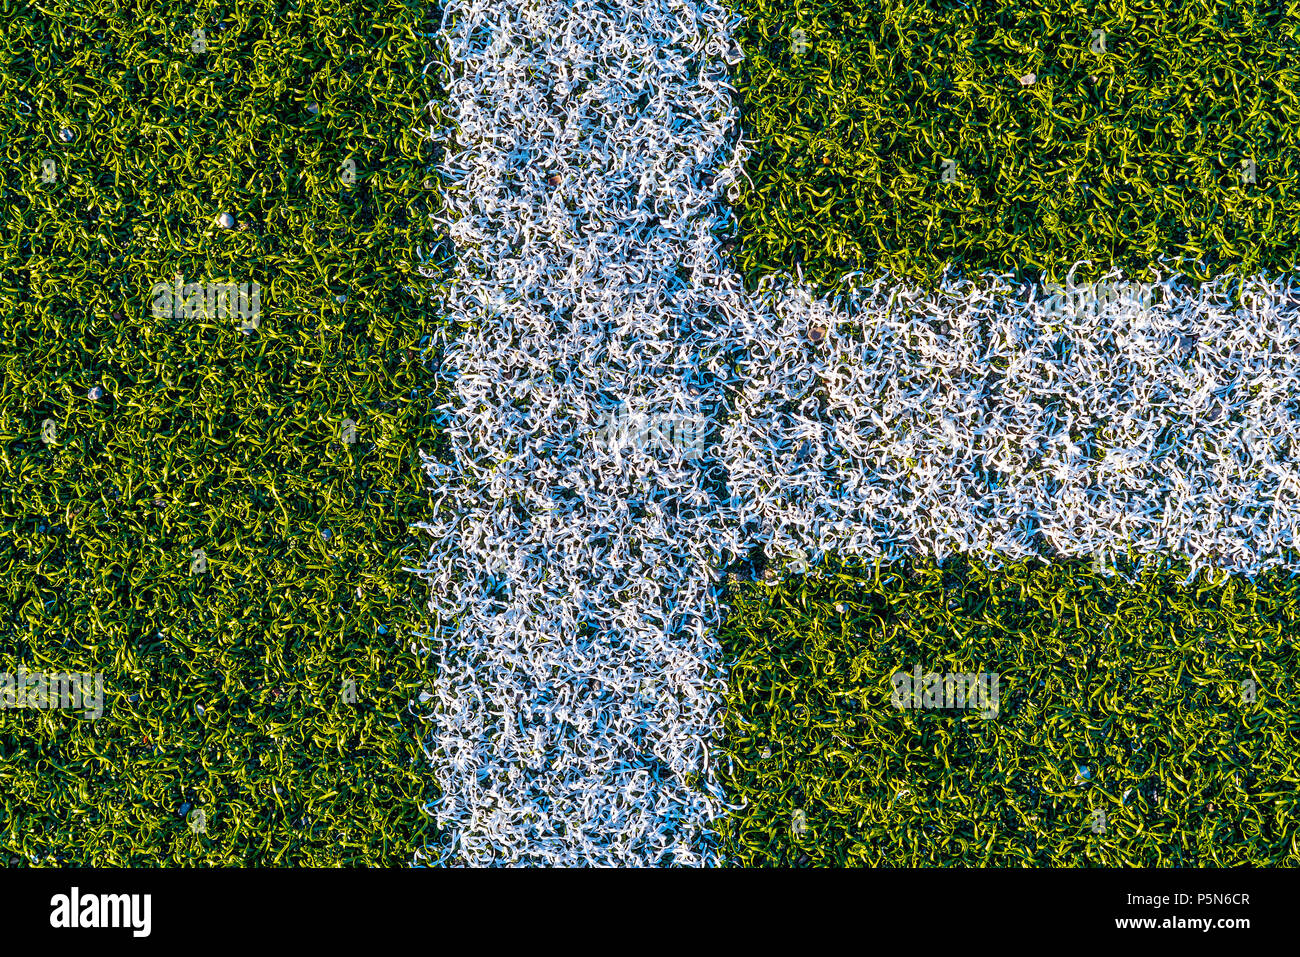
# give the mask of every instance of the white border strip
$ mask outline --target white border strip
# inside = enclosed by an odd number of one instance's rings
[[[1192,569],[1211,568],[1254,575],[1273,565],[1292,567],[1300,519],[1300,290],[1291,279],[1247,278],[1238,287],[1227,277],[1195,287],[1172,277],[1126,297],[1113,295],[1125,283],[1115,271],[1109,281],[1045,297],[1037,287],[1016,288],[997,278],[947,283],[931,294],[881,282],[833,306],[813,302],[806,291],[783,289],[775,313],[758,310],[737,331],[742,387],[723,440],[730,487],[743,519],[759,523],[761,540],[775,553],[815,560],[829,550],[890,559],[974,552],[1015,559],[1031,556],[1092,557],[1108,563],[1117,552],[1186,556]]]
[[[458,151],[447,160],[449,227],[458,251],[457,277],[443,308],[467,330],[448,349],[442,365],[456,382],[448,432],[456,459],[449,467],[429,466],[440,508],[426,528],[434,540],[428,564],[438,633],[429,753],[442,796],[432,809],[447,839],[428,859],[469,864],[701,864],[711,859],[703,827],[720,810],[707,773],[708,738],[719,729],[718,611],[707,570],[731,532],[730,514],[710,484],[709,465],[689,444],[609,442],[612,423],[705,415],[721,389],[705,358],[717,333],[692,326],[705,301],[677,275],[683,264],[722,278],[714,237],[729,215],[718,201],[728,174],[706,186],[706,177],[729,159],[732,116],[724,61],[731,30],[720,8],[679,2],[500,2],[447,4],[444,25],[454,71],[448,94],[459,130]]]

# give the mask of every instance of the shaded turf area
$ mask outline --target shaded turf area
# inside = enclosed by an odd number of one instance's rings
[[[419,723],[406,708],[426,680],[411,639],[425,624],[422,585],[401,567],[415,564],[420,542],[407,529],[425,509],[418,452],[436,445],[435,317],[426,304],[442,255],[427,220],[438,191],[426,104],[438,96],[430,7],[417,1],[202,4],[185,12],[172,3],[102,1],[21,8],[1,25],[4,165],[0,165],[0,595],[0,671],[103,673],[104,715],[94,722],[68,711],[0,710],[0,864],[402,865],[428,839]],[[259,285],[260,314],[235,318],[156,309],[155,284],[177,281]]]

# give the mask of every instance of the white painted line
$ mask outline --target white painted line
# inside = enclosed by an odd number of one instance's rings
[[[442,306],[463,331],[448,347],[441,367],[455,379],[448,429],[454,462],[428,465],[434,506],[428,572],[434,621],[428,751],[442,797],[431,809],[446,839],[417,860],[473,864],[709,864],[708,822],[726,810],[706,765],[722,689],[716,585],[721,558],[761,542],[770,554],[813,560],[829,550],[890,557],[989,548],[1011,558],[1051,548],[1066,554],[1169,547],[1219,567],[1258,571],[1294,542],[1300,489],[1290,447],[1300,434],[1295,291],[1276,283],[1246,309],[1224,303],[1220,286],[1181,290],[1170,281],[1149,301],[1107,302],[1092,316],[1088,296],[1068,295],[1058,316],[1046,315],[1042,293],[992,280],[949,284],[928,295],[880,283],[832,307],[782,279],[749,296],[718,256],[718,238],[732,217],[724,201],[745,156],[729,134],[736,118],[725,67],[739,57],[728,16],[716,3],[679,0],[451,0],[443,24],[452,62],[449,98],[460,133],[445,162],[449,229],[457,247],[457,277]],[[688,422],[718,422],[701,456]]]

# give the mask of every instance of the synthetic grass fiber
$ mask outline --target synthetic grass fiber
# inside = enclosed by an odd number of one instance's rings
[[[1300,704],[1296,691],[1300,584],[1283,574],[1181,584],[1183,569],[1150,569],[1131,580],[1104,577],[1080,562],[1018,562],[996,570],[959,557],[946,563],[871,565],[830,562],[817,576],[739,586],[722,639],[731,660],[725,745],[718,754],[719,775],[737,809],[719,828],[725,859],[742,866],[1053,866],[1166,867],[1295,866],[1300,863],[1296,794]],[[891,676],[919,665],[924,673],[995,673],[1001,677],[996,717],[971,710],[895,708]]]
[[[708,549],[730,533],[707,462],[662,439],[660,425],[705,418],[720,389],[708,362],[719,331],[702,319],[705,305],[680,277],[688,262],[701,275],[715,275],[725,174],[702,186],[732,152],[724,86],[727,41],[717,6],[674,3],[453,2],[445,7],[450,69],[447,112],[459,147],[444,159],[449,231],[456,245],[455,274],[445,297],[445,313],[462,331],[443,359],[452,384],[446,462],[431,462],[428,575],[432,585],[434,682],[429,749],[440,793],[432,809],[441,831],[420,857],[446,863],[585,865],[697,864],[711,860],[705,821],[718,812],[705,765],[721,685]],[[624,413],[653,421],[660,439],[607,442],[609,424]]]
[[[1168,19],[1148,8],[754,3],[747,26],[714,2],[447,3],[448,90],[438,91],[432,13],[416,4],[244,4],[182,16],[146,3],[46,9],[4,25],[6,132],[0,228],[3,500],[1,668],[105,673],[107,713],[94,723],[67,712],[0,713],[0,848],[9,863],[383,864],[408,861],[553,864],[1294,863],[1294,585],[1280,573],[1213,583],[1190,575],[1206,562],[1255,569],[1293,544],[1283,434],[1291,435],[1292,289],[1265,277],[1253,296],[1169,287],[1152,314],[1111,306],[1046,329],[1039,288],[961,284],[816,303],[788,269],[829,290],[851,272],[910,274],[933,284],[947,266],[1059,279],[1085,256],[1084,281],[1117,266],[1147,281],[1157,260],[1200,278],[1284,267],[1294,237],[1290,21],[1190,4]],[[914,665],[935,672],[996,672],[1003,684],[998,716],[891,710],[889,676]],[[261,285],[259,322],[152,313],[153,286],[184,281]],[[1170,450],[1198,469],[1175,509],[1134,542],[1132,506],[1167,493]],[[1040,569],[1012,559],[1100,545],[1122,557],[1120,580],[1063,560]],[[407,527],[415,518],[434,541],[420,571],[432,582],[432,623],[416,610]],[[1032,526],[1051,484],[1086,530]],[[901,551],[917,561],[864,572],[836,552]],[[932,568],[926,554],[974,548],[981,533],[1001,554]],[[684,417],[707,424],[703,456],[667,441]],[[1195,553],[1193,566],[1136,561],[1171,543]],[[741,582],[772,562],[797,575],[777,587]],[[632,412],[659,444],[609,435]],[[431,119],[457,134],[446,156],[421,135]],[[729,562],[735,572],[728,625],[714,583]],[[442,379],[423,363],[457,332]],[[983,419],[968,429],[946,414],[974,400]],[[1079,354],[1105,373],[1078,393]],[[996,522],[965,521],[996,500]]]
[[[782,337],[764,329],[747,341],[750,394],[738,402],[751,436],[789,436],[728,463],[728,477],[770,544],[733,578],[723,639],[731,679],[715,763],[735,811],[717,826],[723,858],[743,865],[1295,865],[1296,634],[1296,584],[1281,571],[1222,577],[1152,554],[1150,530],[1192,519],[1220,541],[1200,554],[1220,566],[1277,546],[1293,560],[1294,524],[1274,537],[1257,525],[1250,482],[1222,486],[1224,511],[1165,489],[1191,490],[1167,463],[1142,472],[1143,457],[1212,446],[1215,471],[1256,460],[1258,437],[1280,449],[1293,431],[1270,420],[1248,378],[1275,354],[1291,369],[1290,319],[1234,347],[1233,336],[1261,315],[1247,288],[1265,288],[1274,317],[1292,313],[1291,283],[1258,272],[1292,268],[1296,229],[1296,21],[1282,4],[731,1],[745,58],[734,69],[748,155],[735,206],[741,229],[733,258],[751,287],[795,269],[821,292],[892,273],[927,288],[884,288],[867,307],[791,302]],[[1002,709],[993,720],[966,711],[894,709],[890,677],[919,665],[933,673],[997,672],[1003,676]],[[1089,282],[1112,273],[1148,282],[1176,270],[1198,281],[1115,324],[1115,303]],[[968,277],[989,270],[1017,279],[1080,282],[1064,314],[1048,315],[1046,291],[988,293],[1003,280],[934,289],[948,268]],[[1005,514],[987,504],[1030,485],[1038,489],[1012,539],[994,540]],[[1201,374],[1211,386],[1193,410],[1172,397]],[[1140,343],[1171,314],[1188,323],[1181,336]],[[1120,521],[1057,522],[1086,502]],[[1053,451],[1053,435],[1088,447],[1070,468]],[[963,475],[975,479],[978,521],[962,520]],[[1074,467],[1104,479],[1081,499],[1069,489]],[[1060,555],[1119,556],[1122,576]],[[972,380],[949,379],[972,340]],[[845,548],[893,560],[876,565],[836,553]],[[917,502],[917,479],[947,489]],[[774,543],[790,578],[765,564]],[[1293,409],[1294,387],[1285,387],[1274,409]],[[1189,539],[1175,532],[1164,544],[1187,550]],[[1245,702],[1242,681],[1254,682],[1259,698]]]
[[[932,281],[949,263],[969,275],[991,270],[1031,278],[1059,278],[1077,260],[1091,260],[1078,277],[1092,280],[1113,266],[1136,278],[1158,260],[1200,279],[1230,271],[1245,273],[1290,268],[1300,233],[1300,98],[1300,24],[1292,5],[1204,0],[1173,4],[1152,0],[1088,3],[1077,0],[726,0],[745,21],[735,34],[746,56],[734,69],[746,141],[754,151],[735,205],[742,236],[735,263],[751,285],[761,275],[797,270],[818,288],[830,288],[844,272],[861,269]]]
[[[1296,526],[1281,449],[1251,446],[1248,460],[1224,454],[1241,433],[1297,433],[1284,382],[1296,375],[1291,286],[1267,278],[1231,291],[1167,283],[1159,303],[1069,307],[1049,325],[1042,287],[979,276],[928,289],[868,286],[831,303],[816,301],[777,264],[748,292],[723,260],[734,225],[721,199],[735,198],[747,151],[732,140],[736,110],[720,66],[737,62],[732,20],[716,4],[610,2],[447,5],[456,146],[444,169],[457,262],[445,309],[464,332],[451,348],[450,458],[428,465],[437,507],[430,521],[436,668],[430,746],[439,780],[441,840],[424,851],[433,861],[484,864],[708,863],[730,859],[709,830],[725,804],[758,805],[791,780],[779,774],[755,790],[725,795],[700,737],[715,730],[716,704],[734,656],[713,641],[721,606],[708,582],[737,557],[782,561],[795,573],[841,549],[888,558],[975,548],[1013,553],[1191,551],[1198,566],[1288,561]],[[703,415],[708,431],[702,456],[663,438],[662,422],[677,415]],[[611,419],[655,422],[656,440],[607,442]],[[1034,525],[1044,496],[1060,503],[1050,529]],[[779,661],[761,660],[758,671],[779,674]]]
[[[55,1],[37,8],[7,2],[1,21],[0,310],[0,671],[103,673],[105,714],[94,722],[60,709],[0,711],[0,858],[4,863],[87,865],[403,865],[430,831],[419,805],[433,796],[423,769],[418,722],[407,706],[425,680],[412,638],[425,624],[418,580],[401,570],[424,499],[417,446],[433,447],[436,401],[427,345],[437,321],[426,304],[438,272],[430,251],[439,239],[427,218],[437,200],[425,105],[438,96],[429,7],[419,1],[231,4]],[[261,313],[254,329],[233,318],[156,316],[151,288],[181,273],[185,283],[259,283]]]

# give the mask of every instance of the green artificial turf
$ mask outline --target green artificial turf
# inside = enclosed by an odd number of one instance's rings
[[[419,805],[429,797],[418,722],[405,708],[426,679],[411,641],[425,625],[421,583],[401,567],[416,564],[422,544],[408,529],[425,508],[418,450],[435,448],[437,383],[429,337],[440,320],[426,306],[433,280],[417,274],[421,256],[441,257],[428,219],[439,190],[424,106],[438,95],[430,6],[417,0],[173,4],[151,0],[55,1],[37,8],[8,1],[0,18],[0,318],[0,671],[103,672],[105,712],[96,722],[66,711],[0,710],[0,864],[404,865],[432,836]],[[180,272],[188,282],[256,282],[261,286],[259,327],[243,333],[239,319],[155,317],[150,289]],[[235,217],[232,230],[213,225],[220,211]],[[344,419],[355,420],[355,443],[344,442]]]
[[[437,383],[419,254],[444,255],[423,215],[437,203],[436,151],[418,138],[421,106],[438,95],[430,9],[417,1],[217,4],[56,0],[39,8],[7,2],[0,20],[0,602],[0,669],[104,672],[106,714],[93,723],[68,712],[0,711],[0,864],[403,864],[429,843],[420,726],[404,708],[425,678],[410,642],[426,625],[412,566],[422,544],[407,528],[426,508],[415,449],[435,447]],[[1296,586],[1283,576],[1183,588],[1177,569],[1127,585],[1071,563],[989,569],[965,561],[943,568],[869,570],[832,564],[823,576],[739,587],[724,635],[732,673],[719,769],[741,809],[719,827],[724,852],[738,864],[1296,864]],[[748,17],[737,81],[756,154],[737,210],[743,232],[737,262],[748,278],[795,266],[824,287],[852,268],[931,276],[945,264],[1055,275],[1079,258],[1137,269],[1166,253],[1191,273],[1287,267],[1295,241],[1296,18],[1279,6],[1248,20],[1238,6],[1079,5],[733,2]],[[999,717],[947,711],[898,712],[889,702],[889,675],[919,664],[930,671],[996,670],[1002,677]],[[245,336],[234,321],[152,317],[150,288],[180,271],[187,280],[257,281],[262,287],[260,328]],[[1108,30],[1106,54],[1088,52],[1093,28]],[[792,30],[804,29],[810,49],[790,57]],[[356,444],[339,441],[346,417],[356,420]],[[1244,157],[1256,160],[1257,182],[1241,182]],[[945,157],[959,164],[954,183],[940,181]],[[1242,702],[1241,681],[1257,682],[1257,702]],[[212,226],[222,210],[248,229]],[[339,171],[349,156],[358,170],[348,186]],[[201,808],[207,833],[188,826]]]
[[[752,582],[738,587],[722,640],[730,663],[725,740],[714,760],[732,803],[744,805],[718,825],[721,848],[729,862],[747,866],[1295,866],[1300,863],[1300,626],[1300,583],[1275,572],[1253,583],[1236,578],[1180,584],[1187,570],[1150,568],[1132,581],[1107,577],[1078,562],[1021,562],[995,571],[977,560],[909,568],[832,562],[820,575],[774,585]],[[893,700],[892,674],[925,673],[999,674],[998,714],[988,718],[973,708],[898,709]]]
[[[1115,264],[1135,279],[1159,259],[1194,276],[1291,268],[1300,233],[1300,10],[1296,3],[1012,0],[728,0],[746,20],[737,35],[746,58],[734,69],[746,139],[753,148],[736,206],[741,235],[735,262],[751,285],[762,275],[798,267],[813,284],[828,290],[852,269],[932,282],[949,263],[969,275],[987,270],[1056,280],[1078,260],[1091,260],[1075,277],[1093,279]]]
[[[1022,563],[994,571],[974,559],[947,566],[863,568],[833,561],[816,576],[733,584],[723,640],[731,678],[717,764],[736,811],[718,824],[725,859],[742,865],[1185,865],[1300,864],[1296,808],[1300,723],[1297,693],[1298,585],[1279,574],[1181,585],[1187,570],[1151,568],[1133,585],[1074,562]],[[732,0],[745,59],[733,70],[750,156],[736,207],[741,232],[734,260],[752,287],[763,276],[798,269],[814,286],[829,291],[853,270],[932,282],[947,268],[1057,281],[1081,259],[1076,279],[1096,278],[1115,265],[1136,277],[1154,263],[1203,279],[1216,274],[1290,269],[1299,231],[1300,21],[1294,5],[1207,3],[921,2],[917,0]],[[995,720],[960,710],[901,711],[892,707],[890,675],[919,665],[928,673],[1000,672],[1001,711]],[[1256,682],[1257,702],[1242,703],[1244,680]],[[1104,51],[1094,52],[1094,30],[1105,30]],[[1254,160],[1254,183],[1242,177],[1245,159]],[[947,158],[957,165],[952,182],[943,181]]]

